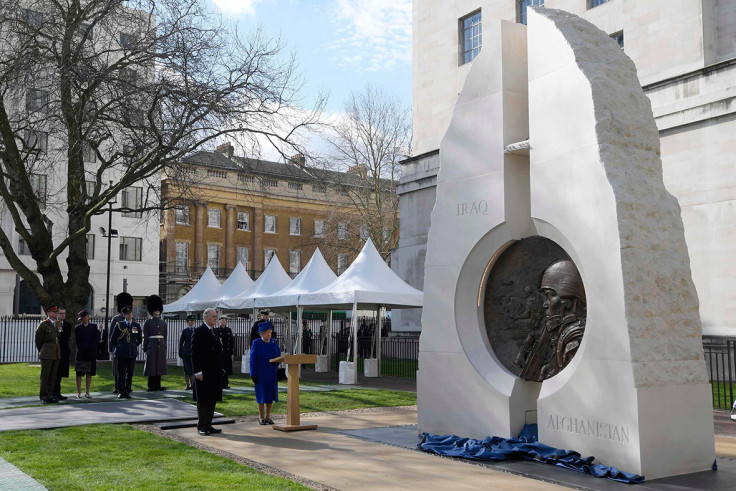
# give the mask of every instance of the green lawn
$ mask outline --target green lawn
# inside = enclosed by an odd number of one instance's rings
[[[300,392],[300,405],[302,413],[378,407],[390,407],[410,405],[416,405],[416,393],[403,391],[347,389],[327,392]],[[222,402],[217,403],[216,411],[230,417],[259,414],[254,395],[238,394],[236,395],[225,395]],[[286,414],[286,394],[279,394],[280,403],[275,403],[272,410],[274,414]]]
[[[726,382],[711,382],[713,393],[713,404],[715,408],[728,409],[730,410],[733,402],[732,397],[736,398],[736,384],[730,384]]]
[[[309,489],[286,479],[271,476],[251,468],[187,445],[139,430],[127,425],[95,425],[40,431],[0,432],[0,455],[51,490],[116,490],[120,489],[141,490],[182,489]]]
[[[39,390],[40,365],[17,363],[12,364],[0,364],[0,398],[37,395]],[[114,383],[110,362],[98,362],[97,375],[92,378],[91,391],[114,391]],[[168,374],[162,378],[162,385],[170,389],[183,389],[185,385],[182,367],[174,366],[168,366]],[[133,379],[133,390],[138,391],[147,389],[147,378],[143,376],[143,362],[136,364],[135,375]],[[62,379],[62,385],[61,389],[63,394],[76,393],[76,386],[75,375],[72,368],[69,378]],[[245,386],[253,386],[249,375],[233,374],[230,378],[230,387]],[[84,391],[84,380],[82,387]]]

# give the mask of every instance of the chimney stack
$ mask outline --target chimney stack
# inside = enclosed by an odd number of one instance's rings
[[[226,142],[226,143],[220,145],[216,147],[216,152],[218,152],[224,154],[228,159],[232,159],[234,154],[234,148],[230,142]]]
[[[302,154],[296,154],[289,159],[292,164],[302,167],[306,167],[306,157]]]

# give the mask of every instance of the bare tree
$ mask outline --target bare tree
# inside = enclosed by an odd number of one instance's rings
[[[344,112],[331,127],[326,140],[331,148],[329,154],[320,161],[324,171],[315,175],[335,191],[336,206],[328,219],[326,235],[323,247],[332,255],[339,251],[357,253],[367,237],[371,239],[384,259],[389,259],[391,249],[397,245],[399,229],[399,210],[396,189],[400,176],[400,161],[410,154],[411,144],[411,119],[410,110],[404,107],[396,97],[369,85],[357,93],[353,92]]]
[[[183,180],[187,177],[176,169],[181,158],[227,135],[249,143],[255,149],[264,140],[283,148],[298,130],[316,123],[324,102],[319,96],[312,111],[296,111],[302,82],[295,70],[294,57],[284,56],[282,43],[265,38],[259,30],[245,37],[207,8],[205,0],[23,0],[0,3],[0,191],[7,213],[35,263],[35,272],[19,258],[5,230],[0,229],[0,246],[11,266],[28,284],[43,305],[63,301],[70,309],[85,305],[89,293],[86,237],[92,216],[103,213],[114,197],[134,183],[146,183],[142,204],[117,200],[114,211],[146,211],[168,206],[160,197],[160,177],[162,172]]]

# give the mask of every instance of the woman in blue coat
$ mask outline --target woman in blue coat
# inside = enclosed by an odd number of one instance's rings
[[[278,364],[272,363],[268,360],[282,356],[277,341],[271,338],[273,327],[270,321],[264,321],[258,324],[258,333],[261,339],[256,339],[252,344],[250,352],[250,365],[251,377],[255,385],[256,400],[259,408],[260,425],[275,424],[271,418],[271,408],[273,402],[278,402],[278,391],[277,374]]]

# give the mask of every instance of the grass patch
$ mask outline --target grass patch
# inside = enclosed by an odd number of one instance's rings
[[[416,393],[401,391],[377,390],[355,390],[347,389],[343,390],[324,392],[300,392],[300,405],[302,413],[344,410],[351,409],[383,407],[391,407],[413,405],[417,404]],[[225,395],[222,402],[217,403],[216,411],[228,417],[258,415],[258,408],[254,395],[238,394],[236,395]],[[273,414],[286,414],[286,394],[279,394],[280,402],[273,405]]]
[[[713,405],[715,408],[728,409],[732,408],[734,398],[736,398],[736,384],[731,384],[727,382],[719,382],[713,381],[711,382],[713,397]]]
[[[27,396],[37,396],[39,392],[40,365],[21,363],[0,365],[0,398]],[[91,391],[113,392],[114,388],[114,381],[112,374],[111,362],[98,362],[97,375],[92,378]],[[173,366],[168,366],[168,375],[162,377],[162,385],[170,389],[183,389],[185,385],[183,371],[183,367]],[[136,366],[133,381],[133,391],[147,390],[147,377],[143,377],[143,362],[138,362]],[[63,394],[76,393],[76,383],[73,367],[70,371],[70,377],[62,379],[61,390]],[[254,386],[249,375],[239,374],[232,374],[230,378],[230,387]],[[84,391],[84,379],[82,388]]]
[[[127,425],[96,425],[39,431],[0,432],[0,455],[51,490],[114,490],[207,489],[309,489],[287,479],[271,476],[251,468],[187,445],[139,430]]]

